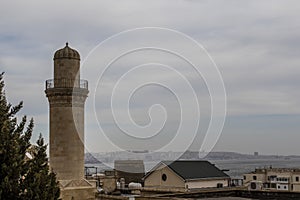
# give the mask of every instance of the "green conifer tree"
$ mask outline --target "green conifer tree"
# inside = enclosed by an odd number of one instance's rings
[[[31,137],[33,125],[33,120],[31,119],[29,124],[26,130],[24,130],[26,123],[26,116],[23,117],[21,122],[18,125],[16,115],[18,111],[22,108],[23,103],[21,101],[17,106],[13,106],[7,102],[4,90],[3,72],[0,75],[0,199],[18,199],[21,192],[20,181],[24,176],[28,169],[28,165],[24,159],[27,148],[31,145],[29,141]]]
[[[33,158],[29,161],[29,168],[28,172],[25,177],[24,181],[24,185],[26,189],[24,195],[23,193],[22,199],[35,200],[41,200],[45,199],[50,200],[54,200],[59,198],[60,192],[56,179],[56,175],[52,172],[49,173],[49,169],[47,155],[46,153],[47,145],[44,144],[44,140],[40,134],[38,141],[33,151]]]
[[[17,117],[16,115],[23,105],[21,101],[17,106],[13,106],[7,101],[4,90],[3,72],[0,75],[0,200],[13,200],[24,199],[30,191],[34,191],[38,196],[34,196],[34,199],[58,199],[59,193],[58,184],[54,173],[49,173],[49,169],[47,164],[46,145],[45,146],[41,137],[38,141],[37,152],[33,159],[29,161],[25,159],[25,155],[31,145],[30,141],[32,134],[34,124],[32,118],[26,128],[26,116],[23,117],[20,123],[17,122]],[[36,180],[40,176],[42,180],[39,189],[43,191],[46,190],[47,194],[37,190],[35,186]],[[32,172],[36,172],[33,176]],[[34,180],[33,183],[30,181]]]

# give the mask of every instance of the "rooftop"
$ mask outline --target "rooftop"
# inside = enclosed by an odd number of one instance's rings
[[[180,160],[178,161],[163,161],[158,165],[151,170],[146,176],[152,173],[156,168],[162,164],[167,166],[168,167],[178,175],[184,179],[185,180],[199,179],[218,178],[229,178],[229,176],[221,170],[214,165],[207,161],[199,160],[194,161],[188,160]]]

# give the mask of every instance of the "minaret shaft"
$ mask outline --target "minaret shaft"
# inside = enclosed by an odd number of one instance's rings
[[[67,46],[66,47],[57,51],[54,56],[54,79],[46,81],[46,95],[49,101],[50,140],[50,166],[57,175],[58,180],[79,180],[84,178],[84,104],[88,94],[87,81],[80,80],[80,58],[78,52]]]

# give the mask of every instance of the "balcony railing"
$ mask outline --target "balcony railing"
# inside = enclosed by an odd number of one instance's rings
[[[46,89],[55,88],[75,88],[88,89],[88,81],[86,80],[81,80],[83,79],[78,80],[68,79],[48,79],[50,80],[46,80],[45,84]]]

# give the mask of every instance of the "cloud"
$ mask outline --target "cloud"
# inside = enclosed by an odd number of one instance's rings
[[[54,50],[63,47],[65,42],[69,41],[71,47],[78,49],[83,60],[97,44],[112,35],[124,30],[138,27],[153,26],[171,28],[187,34],[205,46],[218,65],[226,87],[228,112],[229,117],[255,116],[259,115],[264,116],[260,120],[268,122],[268,115],[300,115],[299,79],[300,71],[299,64],[300,28],[295,21],[300,17],[299,8],[300,2],[293,0],[289,1],[277,0],[271,2],[255,0],[251,1],[226,0],[222,1],[198,1],[190,0],[144,1],[136,0],[114,1],[52,1],[40,2],[36,0],[29,0],[25,2],[12,0],[1,5],[0,12],[0,62],[1,70],[6,72],[5,78],[7,94],[10,101],[14,103],[24,100],[25,106],[22,113],[33,116],[38,119],[36,124],[37,130],[47,133],[46,118],[41,116],[47,116],[48,103],[44,93],[44,81],[53,77],[53,65],[52,61]],[[184,75],[190,75],[190,80],[195,88],[203,106],[209,103],[207,89],[202,79],[193,77],[193,73],[186,64],[181,70]],[[147,61],[145,57],[133,56],[123,60],[122,66],[117,66],[110,73],[107,79],[111,81],[118,76],[122,68],[130,65]],[[96,83],[92,81],[99,74],[94,70],[82,69],[82,78],[90,80],[90,98],[93,98],[92,93]],[[173,58],[162,54],[153,56],[149,55],[148,59],[155,57],[178,68],[184,64]],[[136,106],[131,107],[136,116],[140,116],[139,112],[143,112],[148,97],[140,98]],[[184,46],[180,42],[167,38],[154,37],[151,39],[179,46]],[[226,125],[225,134],[241,131],[234,122]],[[148,95],[155,99],[163,98],[165,94],[157,90],[148,90]],[[97,132],[95,121],[89,116],[87,132]],[[106,49],[102,57],[113,54],[119,43]],[[87,99],[87,115],[91,115],[93,111],[92,99]],[[247,132],[256,131],[260,128],[257,121],[247,128]],[[231,136],[220,146],[226,150],[231,142],[235,137]],[[274,128],[269,128],[268,132],[282,138]],[[172,75],[158,74],[163,79],[173,79]],[[125,39],[122,44],[125,48],[130,45]],[[264,148],[266,152],[277,147]],[[140,79],[149,76],[145,73]],[[199,140],[194,146],[198,148]],[[174,86],[178,82],[174,78]],[[103,91],[104,95],[111,91]],[[92,139],[87,135],[87,141]],[[285,128],[289,130],[288,124]],[[210,109],[206,108],[208,113]],[[254,142],[250,143],[255,146]]]

